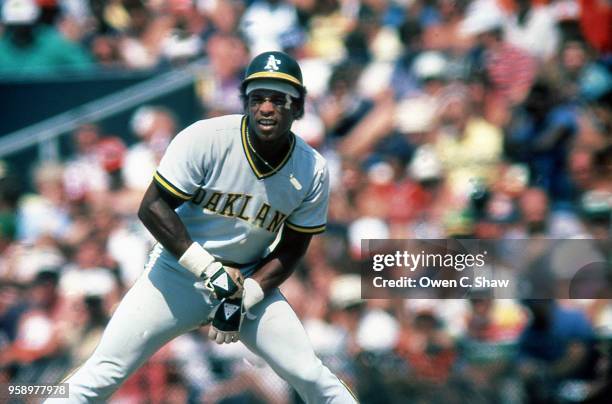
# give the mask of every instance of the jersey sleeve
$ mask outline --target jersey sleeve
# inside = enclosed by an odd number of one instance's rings
[[[291,229],[303,233],[316,234],[324,232],[326,224],[329,198],[329,173],[327,167],[323,166],[315,178],[312,188],[300,206],[290,214],[284,225]]]
[[[162,188],[174,196],[182,200],[190,200],[203,180],[205,167],[207,144],[207,136],[201,136],[202,127],[200,123],[195,123],[180,132],[172,141],[166,150],[154,175],[154,181]]]

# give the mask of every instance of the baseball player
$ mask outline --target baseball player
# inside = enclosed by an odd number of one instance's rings
[[[281,52],[265,52],[252,59],[241,87],[246,115],[230,115],[196,122],[179,133],[168,147],[140,206],[139,217],[158,242],[141,277],[127,293],[113,315],[94,354],[69,378],[70,402],[105,401],[141,365],[162,346],[176,336],[211,322],[209,337],[219,343],[240,341],[261,357],[309,403],[356,403],[348,388],[316,357],[299,319],[277,288],[290,274],[307,249],[312,236],[325,230],[330,181],[325,160],[291,131],[292,122],[303,115],[305,94],[300,67],[292,58]]]

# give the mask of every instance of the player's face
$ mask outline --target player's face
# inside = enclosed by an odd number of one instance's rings
[[[248,97],[248,111],[250,126],[260,141],[268,142],[277,140],[285,136],[289,133],[294,117],[296,107],[290,98],[283,93],[271,90],[262,90],[254,90]]]

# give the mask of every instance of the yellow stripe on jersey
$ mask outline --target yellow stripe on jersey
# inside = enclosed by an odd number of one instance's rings
[[[308,227],[298,226],[294,224],[290,223],[286,221],[285,224],[287,227],[295,231],[304,233],[315,234],[321,233],[325,231],[326,225],[315,226],[313,227]]]
[[[241,136],[243,148],[248,161],[251,168],[254,172],[258,179],[261,179],[263,176],[258,170],[255,164],[252,159],[249,149],[246,136],[247,136],[247,121],[246,116],[244,116],[241,123]]]
[[[179,189],[173,185],[157,172],[156,172],[154,176],[154,180],[165,189],[172,194],[177,197],[184,200],[190,200],[192,197],[192,195],[187,194]]]

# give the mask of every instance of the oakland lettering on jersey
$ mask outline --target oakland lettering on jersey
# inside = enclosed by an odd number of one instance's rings
[[[208,201],[204,206],[204,209],[209,210],[213,212],[216,212],[220,199],[223,194],[219,192],[214,192],[211,196]]]
[[[246,209],[252,197],[251,195],[242,195],[244,198],[245,199],[240,211],[237,215],[237,217],[243,220],[248,221],[249,221],[249,217],[245,216],[244,217],[244,212]]]
[[[219,213],[223,215],[231,217],[235,216],[234,213],[234,204],[241,196],[241,194],[238,194],[228,193],[224,204],[223,207]]]
[[[254,219],[253,223],[263,228],[265,220],[268,214],[270,209],[270,205],[263,203],[260,208]]]
[[[197,205],[202,205],[204,210],[228,217],[234,217],[250,223],[271,232],[276,233],[287,218],[288,215],[278,210],[274,209],[268,204],[264,202],[256,209],[256,213],[252,218],[245,214],[253,196],[248,194],[214,192],[206,199],[206,191],[199,189],[194,196],[191,202]]]

